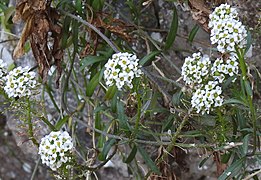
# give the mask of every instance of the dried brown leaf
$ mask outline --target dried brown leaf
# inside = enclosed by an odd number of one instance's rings
[[[61,33],[61,28],[58,24],[59,16],[55,9],[51,8],[49,0],[18,0],[16,4],[16,12],[13,21],[16,22],[23,20],[25,24],[21,37],[14,52],[13,57],[17,58],[21,57],[24,53],[24,45],[28,38],[30,40],[31,48],[34,56],[37,62],[38,67],[38,71],[44,82],[46,81],[48,71],[53,63],[57,66],[57,82],[58,82],[62,72],[61,67],[61,63],[63,55],[63,51],[60,47]],[[52,35],[52,40],[48,35],[50,31]],[[48,46],[49,43],[52,44],[52,48]]]
[[[13,56],[15,59],[19,58],[24,55],[25,51],[24,53],[24,46],[27,40],[31,33],[32,28],[32,24],[34,17],[32,16],[29,18],[28,18],[23,29],[20,39],[14,51]]]
[[[189,0],[189,5],[191,9],[192,18],[198,22],[202,27],[205,31],[209,32],[208,23],[209,15],[211,12],[210,8],[207,6],[206,1],[202,0]]]
[[[52,57],[51,53],[47,45],[48,31],[49,33],[50,28],[48,20],[46,17],[47,16],[43,13],[39,13],[35,15],[34,23],[34,27],[32,30],[32,32],[30,40],[31,46],[33,53],[38,65],[38,68],[40,76],[42,77],[44,82],[45,82],[47,75],[47,73],[50,68],[51,61]]]
[[[106,29],[111,32],[119,36],[127,41],[131,41],[132,37],[128,34],[127,29],[129,29],[129,26],[124,22],[119,19],[109,17],[109,16],[105,14],[101,14],[103,15],[99,15],[95,20],[94,18],[94,23],[96,26],[97,27]],[[105,17],[106,19],[106,23],[105,20],[103,18]]]

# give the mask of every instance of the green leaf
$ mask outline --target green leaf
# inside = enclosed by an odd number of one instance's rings
[[[241,146],[244,157],[245,156],[247,155],[248,151],[249,140],[250,134],[247,134],[243,139],[243,145]]]
[[[66,16],[64,20],[62,31],[63,31],[62,36],[61,45],[62,49],[65,49],[67,46],[67,44],[69,36],[69,29],[71,22],[71,18],[68,16]]]
[[[155,173],[159,175],[161,174],[158,168],[154,162],[152,160],[146,151],[139,145],[137,145],[137,148],[143,158],[143,159],[150,169]]]
[[[202,132],[197,130],[190,130],[192,131],[188,131],[183,134],[184,135],[187,137],[204,137],[204,133],[203,135]]]
[[[125,109],[123,103],[121,101],[117,101],[117,113],[119,121],[119,124],[120,128],[121,128],[126,131],[129,131],[130,129],[129,125],[127,121],[127,117],[125,113]]]
[[[100,72],[97,72],[90,81],[88,85],[87,83],[86,92],[86,96],[87,96],[91,97],[93,94],[96,88],[99,83],[99,80]]]
[[[75,50],[73,51],[78,52],[78,47],[79,49],[78,43],[79,29],[80,23],[77,21],[72,21],[72,27],[71,25],[72,29],[72,40],[74,47]]]
[[[48,121],[49,120],[44,117],[40,117],[41,120],[53,131],[57,130],[56,129],[55,126],[54,126]]]
[[[173,44],[175,40],[177,34],[178,26],[178,16],[176,7],[174,7],[173,12],[173,16],[171,25],[170,30],[167,36],[165,45],[164,50],[168,50]]]
[[[231,85],[233,81],[236,77],[237,76],[232,76],[228,78],[225,80],[226,81],[222,83],[222,89],[224,89],[224,90],[228,88],[229,86],[230,85]]]
[[[117,107],[118,97],[118,93],[117,91],[114,95],[114,96],[111,101],[111,109],[113,113],[116,113],[117,111]]]
[[[56,130],[60,130],[63,125],[67,122],[70,116],[67,115],[65,116],[56,123],[55,128]]]
[[[238,104],[246,106],[248,106],[244,103],[246,102],[240,101],[241,100],[230,98],[232,99],[225,100],[223,104],[223,105],[228,104]]]
[[[210,157],[210,155],[204,158],[203,159],[199,164],[199,168],[201,168]]]
[[[236,176],[241,170],[241,169],[245,164],[245,162],[246,158],[244,157],[240,159],[239,159],[230,165],[221,175],[218,179],[219,180],[224,180],[231,179],[231,178]]]
[[[229,160],[232,154],[231,152],[228,152],[224,153],[221,157],[221,162],[225,164],[228,163]]]
[[[196,26],[195,24],[191,31],[189,35],[188,40],[191,44],[192,43],[199,29],[199,27],[196,23]]]
[[[97,11],[102,10],[102,9],[104,5],[104,0],[94,0],[92,4],[92,8]]]
[[[145,66],[149,64],[153,59],[154,61],[155,56],[161,53],[159,52],[161,51],[153,51],[151,52],[142,58],[139,62],[139,63],[141,66]]]
[[[125,161],[125,163],[130,163],[135,157],[137,152],[137,148],[135,144],[131,151],[129,155]]]
[[[196,119],[202,124],[200,125],[214,127],[216,124],[216,116],[209,115],[205,114],[206,115],[200,116]]]
[[[246,88],[246,92],[251,98],[253,95],[253,94],[249,81],[245,80],[244,82],[245,90]]]
[[[106,141],[103,147],[102,151],[98,156],[99,160],[103,161],[107,159],[106,158],[112,146],[116,143],[116,139],[108,139],[110,140]]]
[[[245,50],[246,49],[245,53],[246,52],[249,50],[252,43],[252,38],[251,33],[249,30],[247,33],[247,39],[246,37],[247,42]]]
[[[88,56],[84,58],[83,58],[80,63],[81,63],[80,67],[80,71],[81,71],[86,67],[95,63],[107,60],[104,58],[106,57],[100,56]]]
[[[163,128],[163,132],[168,131],[173,125],[174,119],[175,121],[175,116],[171,114],[166,121],[167,122],[164,122]]]
[[[100,148],[102,148],[104,144],[105,140],[105,136],[102,135],[98,137],[97,147]]]
[[[31,49],[30,41],[29,43],[28,40],[25,44],[24,49],[25,53],[28,53]]]
[[[239,128],[238,126],[239,130],[241,130],[247,127],[247,122],[246,117],[243,113],[242,110],[238,109],[237,110],[236,114],[236,118]]]
[[[4,10],[4,16],[5,22],[4,20],[5,25],[8,25],[9,24],[8,21],[12,15],[13,15],[15,11],[15,7],[13,6],[9,7]]]
[[[1,3],[3,2],[0,2],[0,11],[1,9],[0,13],[6,9],[8,7],[5,5]]]
[[[98,112],[96,113],[95,114],[95,128],[99,130],[102,130],[103,125],[102,124],[101,114]],[[100,136],[100,133],[96,132],[95,131],[95,136],[98,137]]]
[[[75,7],[79,14],[80,13],[81,13],[83,9],[82,6],[83,8],[82,4],[82,0],[76,0],[75,5]]]
[[[172,99],[172,103],[174,106],[178,106],[180,104],[180,100],[183,94],[182,90],[181,90],[177,92],[173,95]]]
[[[114,96],[117,91],[117,89],[116,85],[112,85],[114,86],[110,86],[107,91],[105,95],[105,99],[107,100],[111,100]]]

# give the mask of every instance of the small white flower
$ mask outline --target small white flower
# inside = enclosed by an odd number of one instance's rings
[[[214,12],[212,12],[209,16],[210,20],[208,25],[211,30],[210,39],[212,44],[217,44],[217,48],[219,52],[223,53],[227,52],[231,52],[235,51],[235,47],[236,45],[240,48],[241,48],[245,47],[246,43],[247,31],[245,27],[239,20],[237,12],[235,8],[230,7],[230,5],[226,4],[221,4],[220,6],[215,8]]]
[[[70,153],[73,148],[73,144],[72,139],[68,133],[69,132],[63,131],[65,132],[59,132],[61,131],[55,132],[54,131],[47,135],[41,139],[41,142],[39,148],[38,154],[40,154],[42,161],[43,164],[45,164],[55,171],[59,168],[65,163],[69,162],[69,158],[67,157],[68,153]]]
[[[3,88],[3,85],[6,79],[7,69],[7,65],[1,58],[0,60],[0,88]]]
[[[206,79],[209,73],[211,61],[207,55],[203,55],[203,57],[200,52],[198,53],[196,53],[192,54],[192,57],[187,57],[182,67],[182,71],[181,74],[185,83],[191,86],[195,86],[193,87],[196,88],[199,86],[201,86],[201,82]]]
[[[233,80],[233,83],[236,79],[237,74],[238,75],[239,68],[239,64],[235,55],[231,54],[226,60],[220,59],[222,58],[217,58],[213,64],[212,68],[211,69],[211,73],[214,79],[217,80],[218,80],[219,83],[222,83],[226,78],[230,77],[235,76]]]
[[[191,101],[192,107],[194,107],[195,108],[197,113],[205,114],[206,112],[208,115],[210,111],[215,107],[221,106],[223,102],[223,97],[221,97],[222,90],[220,86],[218,86],[218,82],[214,81],[210,81],[203,87],[200,88],[202,89],[197,89],[193,94]]]
[[[36,77],[36,73],[34,72],[29,72],[29,68],[30,69],[27,65],[27,67],[18,67],[14,69],[8,73],[5,79],[5,84],[4,89],[8,96],[8,97],[12,98],[12,97],[16,98],[17,97],[27,97],[31,95],[32,94],[32,90],[34,90],[37,85]]]
[[[133,87],[132,82],[135,77],[140,77],[142,74],[141,68],[138,63],[139,59],[137,59],[136,55],[135,55],[128,53],[120,53],[122,52],[114,54],[112,56],[105,65],[105,69],[104,74],[105,83],[107,86],[111,86],[115,85],[119,89],[117,90],[122,90],[125,86],[129,87],[131,90]]]

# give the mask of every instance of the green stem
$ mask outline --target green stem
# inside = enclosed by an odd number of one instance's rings
[[[251,89],[247,87],[247,83],[248,85],[249,83],[247,79],[247,66],[244,58],[244,54],[245,54],[244,50],[240,49],[236,49],[239,60],[240,66],[240,68],[242,72],[242,78],[244,86],[245,91],[247,96],[247,101],[250,111],[250,117],[252,121],[253,129],[253,147],[254,145],[253,151],[248,155],[250,156],[254,155],[256,151],[257,139],[257,130],[256,126],[257,122],[256,112],[254,108],[253,101],[253,97],[252,93],[253,92],[249,93],[249,90],[252,91]]]
[[[162,154],[161,158],[158,159],[157,164],[161,163],[163,160],[164,162],[164,160],[168,154],[169,153],[165,153],[167,152],[171,152],[173,148],[177,145],[176,141],[179,136],[181,132],[183,127],[184,127],[186,123],[189,118],[189,117],[188,113],[183,119],[181,123],[177,129],[175,134],[172,138],[171,140],[171,144],[168,145],[164,154],[163,152],[163,156]],[[145,179],[147,179],[149,177],[152,172],[151,170],[146,174]]]
[[[30,140],[32,140],[33,143],[37,146],[39,146],[39,144],[34,137],[33,131],[33,127],[31,113],[31,106],[29,98],[27,98],[27,103],[28,107],[27,111],[28,127],[28,133]]]
[[[239,60],[240,69],[241,69],[243,77],[243,80],[245,80],[247,74],[246,65],[244,58],[244,54],[243,50],[239,49],[236,49]]]
[[[222,142],[223,144],[226,140],[225,131],[226,124],[225,126],[224,117],[222,115],[221,111],[219,108],[217,111],[219,121],[220,121],[221,130]]]
[[[141,112],[141,108],[142,104],[139,93],[137,91],[136,93],[136,97],[138,102],[137,106],[138,105],[137,109],[138,108],[137,112],[138,110],[137,114],[137,118],[136,119],[134,133],[133,132],[134,136],[135,137],[138,131],[140,122]]]

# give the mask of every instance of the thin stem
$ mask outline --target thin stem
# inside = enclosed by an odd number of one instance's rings
[[[243,87],[245,91],[247,96],[247,100],[250,111],[250,117],[252,121],[253,127],[253,147],[254,145],[253,151],[247,156],[251,156],[254,155],[256,151],[257,141],[257,121],[256,113],[253,104],[253,97],[252,92],[250,93],[248,92],[253,90],[250,89],[250,91],[247,86],[247,85],[249,82],[247,79],[247,66],[244,58],[245,52],[243,49],[240,49],[236,48],[236,51],[238,56],[241,72],[242,70],[242,78],[244,86],[245,87]]]
[[[191,144],[177,143],[173,143],[174,139],[176,142],[176,140],[181,132],[181,126],[183,127],[185,124],[187,120],[183,120],[183,121],[178,129],[176,133],[173,137],[172,141],[161,142],[144,140],[138,139],[131,139],[124,137],[107,133],[101,130],[94,128],[93,126],[89,125],[81,120],[75,119],[75,121],[84,126],[89,128],[94,131],[99,133],[107,137],[111,138],[128,142],[134,142],[143,144],[147,144],[151,145],[160,146],[171,145],[173,149],[174,146],[188,148],[212,148],[216,146],[215,144]]]
[[[120,52],[119,50],[112,41],[111,41],[100,31],[94,26],[90,23],[84,20],[83,19],[72,14],[63,10],[60,10],[60,12],[67,16],[68,16],[78,21],[87,26],[97,33],[116,53]]]
[[[33,143],[37,146],[39,146],[39,144],[34,137],[33,130],[32,120],[31,113],[31,107],[29,98],[27,98],[27,104],[28,108],[27,111],[28,127],[28,133],[30,140],[32,140]]]
[[[30,180],[34,180],[36,173],[40,163],[40,158],[38,158],[33,172],[31,176]]]
[[[165,81],[173,84],[177,87],[181,88],[184,87],[183,85],[171,79],[164,77],[154,74],[152,74],[153,76],[157,78]]]
[[[166,151],[164,152],[168,152],[166,153],[165,153],[157,160],[157,164],[161,163],[166,157],[169,154],[167,153],[173,150],[172,149],[176,146],[180,146],[176,144],[179,144],[177,143],[176,142],[176,141],[179,136],[179,133],[180,135],[182,129],[186,123],[189,117],[187,113],[183,119],[181,123],[177,129],[174,136],[172,137],[171,142],[166,149]],[[152,172],[151,170],[146,174],[145,179],[147,179],[149,177]],[[180,147],[182,147],[181,145]]]
[[[59,111],[59,108],[52,94],[51,89],[48,84],[45,84],[45,87],[46,91],[48,94],[50,98],[50,99],[52,102],[56,110]]]
[[[225,132],[225,128],[226,126],[224,121],[224,117],[223,117],[221,112],[219,108],[217,111],[219,121],[220,121],[221,130],[222,142],[224,143],[226,140]]]
[[[251,174],[242,180],[248,180],[252,178],[260,173],[261,173],[261,169],[259,169],[259,170]]]
[[[139,92],[138,91],[139,87],[138,89],[139,85],[136,89],[136,97],[138,102],[137,104],[138,108],[137,106],[137,112],[138,110],[135,124],[134,132],[133,133],[134,137],[136,137],[139,127],[141,115],[141,108],[142,104]]]

